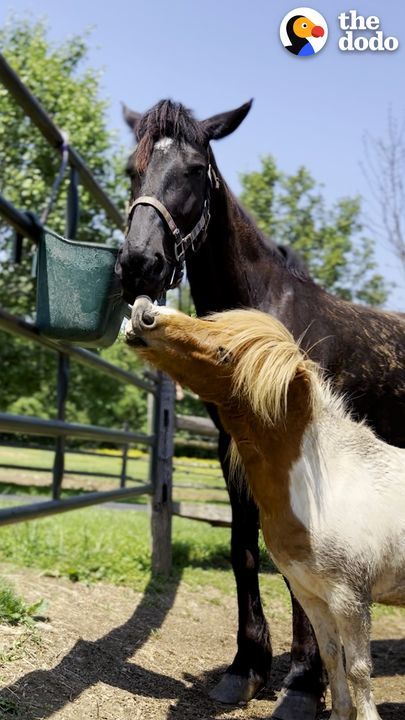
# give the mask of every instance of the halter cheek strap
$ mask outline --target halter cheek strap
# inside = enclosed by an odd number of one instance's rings
[[[209,194],[204,203],[202,213],[200,218],[192,230],[185,236],[182,235],[172,216],[163,203],[153,196],[140,196],[130,206],[128,212],[128,223],[130,222],[133,211],[139,205],[149,205],[155,208],[165,221],[174,238],[174,251],[176,263],[171,283],[170,288],[176,287],[181,282],[183,266],[187,250],[191,247],[194,253],[198,250],[206,236],[209,222],[211,217],[210,212]],[[220,184],[219,179],[210,163],[207,170],[209,182],[212,188],[218,189]]]

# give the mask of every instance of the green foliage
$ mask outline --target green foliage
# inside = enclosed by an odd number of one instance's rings
[[[56,418],[56,389],[57,365],[55,353],[36,347],[24,340],[15,339],[4,333],[0,333],[0,362],[2,366],[2,375],[7,378],[7,382],[0,383],[0,408],[12,413],[51,418]],[[126,423],[133,430],[146,430],[147,407],[146,393],[133,386],[124,384],[115,379],[73,361],[70,364],[69,394],[66,410],[66,421],[108,426],[120,428]],[[102,358],[128,371],[142,375],[143,366],[136,356],[130,353],[121,341],[101,352]]]
[[[14,625],[23,624],[30,625],[35,615],[40,611],[43,606],[43,601],[37,602],[29,606],[21,597],[17,595],[12,587],[0,579],[0,623]]]
[[[127,421],[130,428],[134,430],[146,430],[146,393],[133,386],[121,383],[117,380],[109,377],[72,361],[67,418],[69,421],[120,427]],[[104,359],[130,372],[141,374],[143,367],[140,361],[119,339],[113,346],[102,351],[101,354]]]
[[[42,104],[59,128],[68,133],[70,142],[80,153],[97,180],[115,202],[123,208],[127,194],[127,184],[124,174],[124,153],[106,127],[106,102],[99,97],[100,73],[91,68],[82,69],[87,58],[87,36],[73,38],[56,47],[48,41],[46,23],[13,20],[0,31],[0,44],[7,61]],[[0,192],[18,208],[29,210],[39,215],[47,204],[52,184],[59,170],[60,156],[46,141],[6,90],[0,84]],[[0,408],[11,412],[53,418],[56,411],[56,377],[57,367],[55,354],[25,341],[0,333],[0,364],[3,381],[0,385]],[[145,425],[146,401],[143,392],[72,362],[67,417],[70,421],[121,427],[127,421],[133,430]],[[13,239],[13,231],[5,224],[0,224],[0,305],[16,314],[33,317],[35,288],[31,273],[33,248],[28,240],[24,240],[23,262],[17,267],[8,262]],[[84,189],[80,188],[80,217],[78,240],[114,243],[116,231]],[[57,232],[64,234],[66,200],[68,185],[68,172],[47,222]],[[137,359],[126,352],[121,344],[102,352],[104,357],[130,370],[140,367]]]
[[[47,38],[47,29],[44,22],[10,21],[0,32],[0,45],[8,62],[40,102],[57,125],[68,134],[70,143],[79,151],[95,176],[114,200],[123,206],[126,198],[126,185],[123,171],[123,153],[116,145],[111,134],[107,131],[105,118],[106,102],[99,98],[100,74],[91,68],[81,69],[87,55],[86,37],[74,37],[57,47],[52,46]],[[20,209],[30,210],[39,216],[47,203],[51,187],[60,165],[60,156],[45,140],[4,87],[0,86],[0,165],[2,169],[0,180],[0,192]],[[34,286],[29,272],[30,260],[29,242],[25,241],[26,250],[25,259],[21,266],[3,265],[0,278],[0,304],[19,313],[32,313]],[[78,239],[101,242],[112,237],[114,232],[101,211],[85,190],[80,189],[80,227]],[[49,223],[56,232],[64,234],[66,200],[68,181],[66,176],[49,218]],[[0,252],[9,253],[13,234],[4,224],[0,229]]]
[[[371,241],[364,236],[361,220],[361,202],[359,197],[340,199],[332,208],[328,208],[320,189],[311,175],[303,166],[294,174],[288,175],[277,168],[274,158],[267,156],[262,158],[260,171],[242,174],[241,179],[243,190],[241,196],[242,202],[255,218],[260,229],[276,243],[293,247],[307,263],[311,274],[323,287],[346,299],[380,305],[387,299],[387,289],[382,276],[375,272],[376,265]]]

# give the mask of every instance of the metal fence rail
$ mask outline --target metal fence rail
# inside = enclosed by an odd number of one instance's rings
[[[44,517],[94,505],[110,501],[122,500],[144,494],[153,492],[153,486],[150,484],[142,487],[117,489],[109,491],[89,493],[61,500],[40,502],[0,509],[0,526]]]

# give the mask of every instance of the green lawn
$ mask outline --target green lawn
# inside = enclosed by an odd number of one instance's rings
[[[23,493],[49,495],[50,490],[54,453],[50,450],[0,447],[0,464],[8,467],[0,467],[0,493],[17,494]],[[228,499],[219,464],[212,460],[194,460],[190,458],[174,458],[174,500],[179,501],[227,503]],[[88,455],[67,451],[65,458],[66,477],[62,497],[91,489],[110,489],[118,486],[122,463],[121,457],[114,457],[109,451],[105,451],[102,456]],[[148,456],[137,451],[130,451],[127,466],[127,475],[136,480],[147,482],[149,470]],[[13,466],[28,466],[34,469],[31,474],[29,470],[13,469]],[[97,473],[107,473],[114,474],[116,478],[106,478]],[[38,472],[35,468],[49,468],[48,472]],[[147,498],[136,498],[133,502],[146,502]],[[81,473],[91,473],[90,477]],[[199,486],[191,489],[189,485]],[[129,487],[132,480],[128,480]]]
[[[93,455],[85,455],[73,452],[67,452],[65,458],[67,472],[73,472],[79,476],[82,471],[90,472],[96,477],[98,472],[120,474],[121,471],[122,461],[120,457],[113,457],[107,452],[101,457]],[[6,447],[0,447],[0,463],[11,467],[15,465],[25,465],[35,468],[48,467],[50,476],[53,463],[54,453],[52,450]],[[128,475],[145,480],[147,475],[147,464],[143,458],[128,459]]]
[[[0,528],[0,562],[12,563],[16,566],[37,568],[55,576],[65,576],[74,581],[95,582],[100,581],[128,585],[142,592],[150,580],[151,557],[150,550],[150,521],[147,513],[125,510],[110,510],[99,507],[94,507],[34,521],[7,526]],[[213,586],[228,594],[234,593],[234,582],[230,564],[230,530],[226,528],[213,528],[207,524],[174,517],[173,522],[173,581],[181,580],[194,587]],[[263,569],[267,573],[271,567],[263,547]]]

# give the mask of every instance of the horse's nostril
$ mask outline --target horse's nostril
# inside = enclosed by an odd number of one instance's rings
[[[156,320],[155,316],[151,313],[147,311],[145,311],[142,315],[142,324],[145,326],[149,327],[153,327],[155,324]]]

